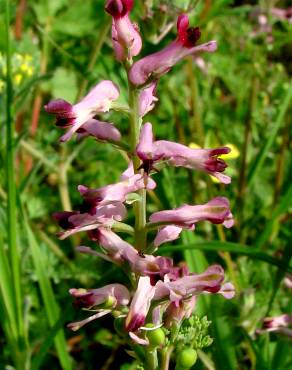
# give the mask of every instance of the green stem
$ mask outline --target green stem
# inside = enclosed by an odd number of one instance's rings
[[[158,365],[157,352],[156,348],[151,350],[147,351],[146,352],[147,370],[156,370]]]
[[[168,370],[169,368],[169,366],[171,354],[174,348],[173,346],[168,346],[170,347],[165,348],[162,353],[161,370]]]
[[[7,228],[9,252],[9,261],[11,269],[12,284],[13,288],[13,293],[15,301],[14,314],[16,319],[18,336],[17,353],[14,354],[14,360],[16,367],[21,368],[17,365],[21,362],[24,369],[27,358],[26,353],[27,344],[22,309],[23,308],[22,301],[20,270],[20,261],[17,243],[17,232],[18,228],[17,221],[16,191],[15,172],[15,153],[14,128],[12,112],[13,91],[11,78],[12,74],[11,63],[10,26],[10,4],[9,0],[6,0],[5,22],[6,34],[6,68],[7,72],[6,79],[6,160],[7,192]]]
[[[141,122],[139,115],[139,92],[136,88],[131,85],[129,80],[129,89],[130,125],[130,143],[134,168],[135,173],[144,173],[139,170],[140,163],[140,159],[135,153],[136,147],[139,141],[140,128]],[[141,250],[145,250],[146,246],[147,238],[147,234],[145,229],[146,221],[146,189],[139,190],[140,200],[134,203],[135,223],[135,245],[136,249]]]

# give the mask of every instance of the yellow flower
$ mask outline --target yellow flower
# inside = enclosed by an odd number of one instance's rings
[[[191,142],[189,145],[190,148],[193,149],[200,149],[201,148],[197,143]]]
[[[32,76],[33,72],[33,67],[25,63],[22,63],[20,67],[20,70],[28,75],[28,76]]]
[[[217,157],[224,159],[225,160],[231,159],[235,159],[239,157],[240,153],[237,147],[233,144],[226,144],[225,146],[229,147],[231,149],[230,153],[226,154],[222,154]]]
[[[13,80],[15,84],[16,85],[20,85],[21,82],[23,78],[23,75],[19,73],[17,73],[16,75],[15,73]]]

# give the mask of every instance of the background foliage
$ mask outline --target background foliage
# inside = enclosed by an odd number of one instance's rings
[[[273,6],[288,7],[288,1],[263,0],[259,1],[206,0],[136,1],[133,17],[139,24],[144,40],[142,56],[156,51],[175,37],[175,18],[189,5],[192,24],[201,26],[202,41],[217,39],[219,47],[216,53],[204,55],[204,72],[198,66],[199,62],[190,58],[179,64],[158,84],[159,102],[148,117],[154,126],[157,137],[205,147],[232,144],[239,156],[230,160],[228,172],[233,178],[232,184],[224,187],[203,175],[179,169],[164,169],[156,179],[158,186],[155,194],[150,194],[148,213],[186,203],[202,203],[219,194],[229,197],[236,224],[234,228],[227,231],[218,226],[201,223],[193,233],[187,233],[177,242],[161,248],[159,252],[172,255],[178,262],[186,258],[191,270],[200,272],[209,263],[218,262],[226,266],[228,277],[237,287],[237,297],[227,302],[217,297],[201,300],[196,311],[200,315],[207,314],[214,343],[206,353],[200,353],[195,369],[287,369],[292,367],[292,358],[288,339],[279,335],[257,334],[264,317],[291,312],[291,291],[283,282],[292,271],[290,257],[292,196],[291,181],[291,114],[292,87],[291,83],[292,23],[273,17],[270,12]],[[126,279],[119,270],[102,261],[75,253],[74,248],[83,241],[83,235],[61,242],[54,236],[58,229],[51,216],[54,211],[74,208],[80,201],[76,188],[78,184],[97,187],[116,181],[126,165],[125,158],[108,144],[97,144],[91,138],[80,142],[58,143],[60,132],[43,110],[43,105],[52,98],[62,97],[73,103],[93,85],[103,79],[111,79],[121,87],[121,103],[126,100],[126,81],[124,71],[114,59],[110,39],[110,17],[103,11],[104,1],[96,0],[23,0],[7,2],[11,17],[5,19],[5,2],[0,0],[0,35],[10,29],[10,49],[6,37],[0,38],[0,133],[1,139],[0,198],[0,293],[1,332],[0,370],[12,365],[19,369],[135,369],[135,365],[122,347],[123,343],[114,335],[111,319],[103,319],[73,334],[66,329],[64,324],[80,318],[80,311],[73,306],[67,290],[72,287],[95,287]],[[125,136],[128,132],[128,123],[124,117],[112,112],[107,118],[115,123]],[[267,27],[258,24],[261,15],[266,15]],[[12,65],[6,64],[7,54]]]

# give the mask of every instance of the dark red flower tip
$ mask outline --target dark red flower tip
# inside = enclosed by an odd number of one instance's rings
[[[44,107],[47,113],[51,114],[55,114],[64,116],[65,115],[67,116],[69,112],[72,112],[72,104],[71,104],[65,100],[61,99],[56,99],[51,101],[46,105]]]
[[[73,211],[66,211],[62,212],[56,212],[53,214],[53,218],[57,221],[59,225],[62,229],[66,230],[70,229],[75,227],[74,226],[73,223],[69,221],[69,218],[74,215],[79,214],[79,212]]]
[[[123,17],[127,14],[132,10],[134,4],[134,0],[108,0],[106,4],[105,9],[111,16],[115,18],[119,18]]]
[[[213,149],[212,149],[210,153],[211,156],[226,154],[230,153],[231,149],[228,147],[221,147]]]
[[[93,292],[87,292],[80,296],[75,296],[74,299],[74,304],[76,307],[83,308],[88,308],[93,306],[94,304]]]
[[[188,17],[184,14],[180,16],[179,15],[177,23],[178,39],[183,46],[187,48],[190,48],[196,45],[197,41],[200,39],[201,33],[199,27],[189,27],[189,21]]]
[[[203,290],[211,293],[216,293],[220,291],[221,286],[219,285],[212,287],[204,287]]]
[[[211,157],[213,158],[209,158],[205,163],[205,169],[210,172],[222,172],[226,169],[227,165],[224,160],[221,159],[216,157]]]
[[[143,315],[136,314],[132,319],[128,325],[126,326],[126,330],[129,332],[134,332],[140,328],[140,327],[144,325],[145,321],[145,316]]]

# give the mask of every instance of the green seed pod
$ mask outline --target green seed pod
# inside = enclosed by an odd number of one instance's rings
[[[146,334],[146,336],[149,341],[150,346],[153,347],[162,347],[165,342],[165,334],[162,328],[158,328],[156,329],[147,331]],[[145,326],[148,328],[151,328],[155,326],[151,323],[149,323]]]
[[[194,349],[190,348],[186,348],[178,354],[177,361],[178,365],[183,368],[189,368],[193,366],[196,362],[197,358],[197,353]]]

